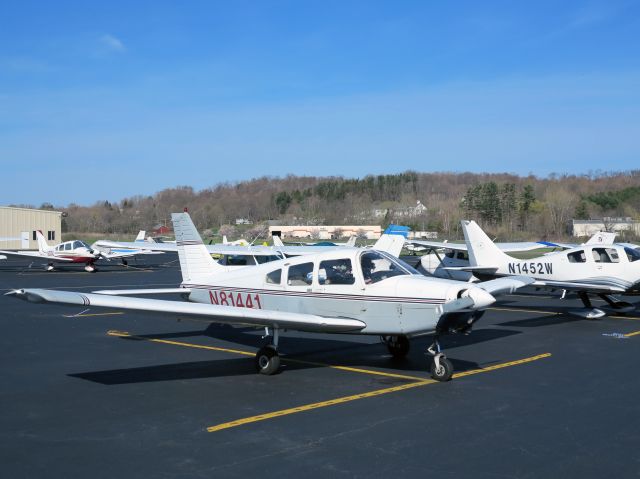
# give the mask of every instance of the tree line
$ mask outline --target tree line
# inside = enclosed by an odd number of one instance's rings
[[[235,183],[221,183],[198,192],[189,186],[169,188],[150,196],[133,196],[114,202],[103,200],[90,206],[45,204],[41,207],[64,211],[63,231],[82,233],[134,234],[140,229],[150,230],[158,224],[170,224],[170,214],[188,208],[198,228],[215,233],[224,227],[234,233],[236,220],[252,224],[239,229],[255,236],[265,230],[266,220],[275,220],[285,224],[380,224],[384,226],[392,222],[409,225],[415,230],[437,231],[441,237],[460,237],[459,220],[474,219],[500,239],[551,238],[567,238],[569,220],[619,216],[640,219],[640,170],[620,172],[598,172],[581,175],[520,176],[509,174],[450,173],[446,172],[428,173],[409,171],[400,174],[370,175],[360,178],[293,176],[279,177],[263,177]],[[416,212],[414,208],[419,200],[424,207]]]

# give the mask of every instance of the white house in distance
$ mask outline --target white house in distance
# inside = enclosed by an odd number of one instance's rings
[[[322,225],[312,226],[307,226],[301,225],[299,226],[269,226],[269,233],[271,236],[275,235],[284,238],[307,238],[325,240],[347,238],[353,236],[364,235],[368,239],[378,239],[382,233],[382,228],[378,225],[340,225],[326,226]]]
[[[618,233],[628,232],[640,237],[640,222],[633,220],[629,217],[623,218],[618,218],[606,217],[601,219],[579,220],[572,220],[571,227],[571,234],[576,237],[589,237],[601,231],[615,232]]]

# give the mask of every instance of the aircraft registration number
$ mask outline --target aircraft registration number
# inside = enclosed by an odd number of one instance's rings
[[[553,274],[553,263],[544,262],[546,263],[538,262],[530,262],[528,263],[524,262],[520,263],[508,263],[509,274]]]
[[[211,304],[236,307],[258,309],[262,309],[260,295],[258,294],[243,293],[230,291],[209,291],[209,293]]]

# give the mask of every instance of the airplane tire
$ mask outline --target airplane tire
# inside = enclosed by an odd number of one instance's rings
[[[431,377],[438,381],[445,382],[450,380],[452,376],[453,372],[453,365],[449,360],[445,358],[441,358],[439,362],[440,362],[440,367],[436,367],[435,361],[432,361],[430,371],[431,369]]]
[[[410,342],[406,335],[400,335],[386,342],[387,347],[390,354],[395,358],[404,358],[408,353],[410,349]]]
[[[266,375],[272,375],[278,372],[280,365],[280,358],[275,348],[271,346],[263,346],[256,354],[255,359],[255,363],[258,373]]]

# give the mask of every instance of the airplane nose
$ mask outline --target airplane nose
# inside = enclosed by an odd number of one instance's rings
[[[478,287],[474,287],[467,290],[463,295],[463,297],[466,296],[470,297],[474,302],[473,309],[482,309],[487,307],[495,302],[497,300],[491,294],[486,291]]]

